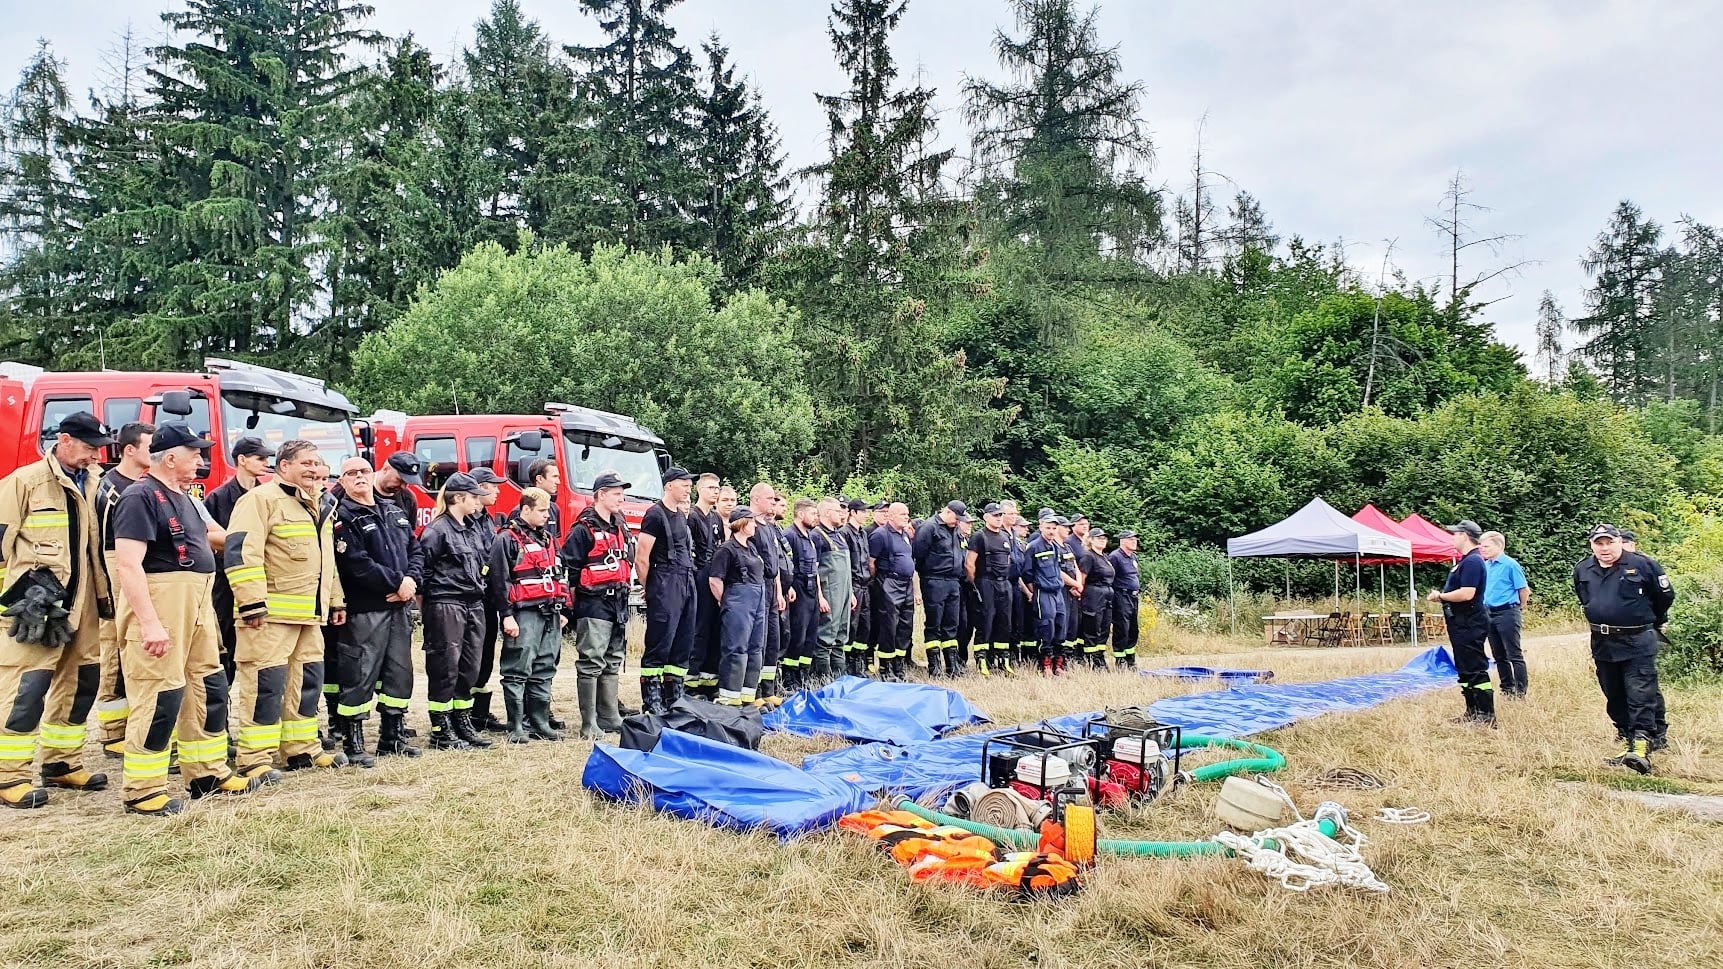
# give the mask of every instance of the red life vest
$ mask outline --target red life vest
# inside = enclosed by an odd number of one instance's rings
[[[595,518],[587,523],[593,537],[593,546],[581,568],[578,580],[580,589],[591,592],[603,592],[626,588],[631,584],[632,568],[632,557],[626,524],[619,514],[614,530],[602,527],[604,523]]]
[[[507,530],[519,545],[520,555],[511,570],[507,587],[509,603],[514,604],[529,604],[550,601],[567,602],[569,597],[567,584],[562,577],[555,550],[540,536],[524,530],[518,521],[510,521]]]

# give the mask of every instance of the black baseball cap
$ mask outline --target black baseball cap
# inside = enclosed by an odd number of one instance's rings
[[[889,507],[889,503],[883,500],[874,503],[871,507],[871,510],[875,511],[884,510]]]
[[[238,439],[230,450],[230,456],[235,460],[243,456],[255,456],[267,458],[272,457],[276,454],[276,450],[268,445],[260,438],[253,436],[245,436]]]
[[[960,500],[953,500],[947,503],[946,508],[960,516],[964,514],[968,511],[967,505]]]
[[[1060,517],[1050,508],[1041,508],[1038,517],[1038,521],[1051,521],[1057,523]]]
[[[1128,539],[1136,538],[1137,534],[1134,530],[1128,529],[1123,529],[1118,533],[1117,538],[1121,541]]]
[[[457,472],[449,476],[444,485],[443,490],[444,495],[461,494],[481,495],[481,489],[479,484],[472,475],[464,472]]]
[[[406,484],[423,486],[421,474],[422,467],[420,461],[416,455],[409,452],[397,452],[389,457],[387,463]]]
[[[1072,525],[1072,521],[1062,516],[1055,515],[1051,520],[1057,525],[1065,527],[1069,527]]]
[[[502,483],[505,479],[490,468],[482,467],[470,469],[467,473],[478,485],[493,485]]]
[[[1097,537],[1106,537],[1107,535],[1106,531],[1099,527],[1091,527],[1088,534],[1090,538]]]
[[[1589,532],[1588,540],[1594,541],[1600,538],[1623,538],[1623,531],[1613,524],[1599,523]]]
[[[870,507],[868,503],[861,499],[850,499],[846,504],[847,511],[867,511]]]
[[[694,476],[691,472],[684,468],[677,466],[673,466],[662,473],[661,482],[665,484],[681,480],[692,480]]]
[[[1635,532],[1631,529],[1622,528],[1621,531],[1621,537],[1623,541],[1631,542],[1636,541],[1637,537]]]
[[[990,502],[983,507],[982,512],[983,516],[1001,515],[1004,510],[1001,505],[995,502]]]
[[[599,474],[594,481],[592,487],[593,492],[617,488],[626,489],[632,486],[630,482],[623,481],[617,473],[608,471]]]
[[[57,433],[67,434],[87,445],[94,447],[105,447],[115,443],[115,439],[108,428],[103,425],[94,415],[86,411],[77,411],[63,418],[57,428]]]
[[[1480,540],[1482,533],[1482,528],[1475,522],[1468,519],[1444,527],[1449,533],[1465,533],[1474,541]]]
[[[1070,519],[1070,524],[1074,525],[1079,522],[1087,522],[1088,520],[1085,514],[1079,512],[1073,515]]]
[[[213,447],[213,442],[205,439],[196,434],[183,422],[169,422],[158,425],[152,438],[149,450],[151,454],[156,454],[180,447],[189,447],[200,450],[206,450]]]
[[[746,505],[740,505],[729,512],[728,521],[732,526],[740,522],[754,519],[756,517],[752,510]]]

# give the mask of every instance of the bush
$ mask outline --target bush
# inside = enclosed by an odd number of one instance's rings
[[[1228,573],[1226,556],[1213,549],[1175,547],[1152,553],[1140,552],[1139,567],[1145,582],[1152,582],[1165,590],[1166,601],[1170,603],[1191,604],[1215,598],[1224,599],[1228,596]]]

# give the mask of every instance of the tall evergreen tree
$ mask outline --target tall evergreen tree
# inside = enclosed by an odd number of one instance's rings
[[[1565,320],[1560,308],[1550,291],[1546,290],[1542,293],[1537,312],[1535,356],[1539,372],[1543,374],[1548,385],[1552,388],[1558,387],[1567,370],[1566,357],[1563,338]]]
[[[80,340],[77,302],[72,291],[80,268],[75,191],[71,177],[72,163],[70,98],[63,78],[64,66],[44,40],[25,66],[0,115],[0,230],[9,235],[8,245],[0,251],[0,297],[6,301],[13,330],[3,351],[32,363],[50,363],[60,351]]]
[[[702,192],[696,180],[698,154],[694,118],[699,96],[693,58],[678,42],[665,14],[682,0],[577,0],[583,10],[594,17],[607,40],[600,45],[564,47],[580,73],[579,86],[586,108],[580,147],[590,160],[590,190],[570,194],[587,224],[607,227],[615,240],[636,248],[690,245],[688,218]]]
[[[124,324],[128,358],[135,363],[183,364],[208,351],[264,355],[291,348],[310,329],[321,295],[313,272],[329,250],[319,221],[326,210],[330,176],[348,133],[342,116],[344,103],[370,76],[350,59],[357,48],[380,43],[380,36],[359,26],[372,8],[345,0],[187,0],[186,10],[162,14],[177,40],[151,50],[156,63],[148,70],[151,103],[140,121],[153,154],[149,196],[134,199],[132,207],[103,216],[101,231],[112,239],[133,239],[157,260],[140,273],[154,281],[147,313]]]
[[[1625,200],[1617,205],[1609,224],[1599,236],[1581,265],[1596,278],[1586,294],[1587,314],[1571,322],[1576,332],[1590,339],[1579,349],[1600,369],[1604,385],[1619,403],[1644,404],[1658,377],[1658,330],[1655,299],[1661,274],[1661,227],[1644,217],[1639,207]]]
[[[759,263],[781,236],[788,213],[788,179],[783,173],[783,158],[774,129],[757,92],[736,77],[726,49],[715,34],[701,46],[707,58],[706,85],[697,113],[699,183],[702,193],[693,210],[698,234],[691,240],[695,248],[709,252],[724,269],[728,285],[739,288],[751,280]]]

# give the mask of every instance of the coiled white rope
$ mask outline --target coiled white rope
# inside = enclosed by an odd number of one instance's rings
[[[1378,809],[1374,819],[1379,822],[1389,824],[1415,825],[1425,823],[1431,820],[1431,815],[1426,811],[1411,807],[1405,808],[1383,807]]]
[[[1264,830],[1249,836],[1228,832],[1217,834],[1213,840],[1227,847],[1244,860],[1249,868],[1260,872],[1290,891],[1302,892],[1314,887],[1337,885],[1387,893],[1390,887],[1379,880],[1363,860],[1359,851],[1368,840],[1349,824],[1344,806],[1327,800],[1318,806],[1315,818],[1306,819],[1283,788],[1259,777],[1258,781],[1277,794],[1292,810],[1298,821],[1290,825]],[[1349,839],[1343,842],[1322,833],[1318,827],[1323,820],[1333,820],[1337,834]]]

